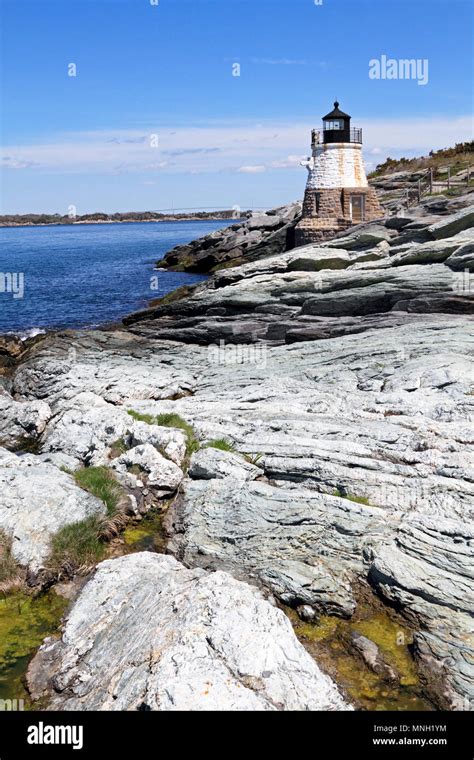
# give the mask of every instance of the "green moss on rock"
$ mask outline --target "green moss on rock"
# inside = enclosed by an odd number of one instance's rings
[[[68,604],[67,600],[52,592],[36,598],[19,592],[0,599],[0,699],[9,700],[24,700],[26,709],[30,706],[28,695],[23,684],[23,680],[29,661],[46,636],[51,635],[57,631],[62,616]]]

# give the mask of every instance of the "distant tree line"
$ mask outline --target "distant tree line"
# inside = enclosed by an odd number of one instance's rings
[[[129,212],[109,214],[101,212],[74,216],[55,214],[31,214],[0,215],[0,225],[45,225],[49,224],[66,225],[71,225],[75,223],[114,222],[166,221],[173,220],[202,219],[227,219],[235,217],[235,211],[231,209],[215,211],[198,211],[190,213],[162,213],[149,211],[143,212]]]

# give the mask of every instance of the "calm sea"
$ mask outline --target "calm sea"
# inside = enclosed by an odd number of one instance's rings
[[[13,332],[23,334],[33,334],[38,330],[97,326],[117,321],[130,312],[146,307],[148,300],[162,296],[181,285],[194,283],[206,278],[200,275],[153,271],[154,263],[176,245],[186,243],[232,223],[231,219],[219,221],[201,221],[33,227],[0,228],[0,333]],[[23,297],[14,297],[15,293],[21,295],[21,276],[24,280]],[[8,292],[11,283],[6,275],[12,275],[11,285],[15,292]]]

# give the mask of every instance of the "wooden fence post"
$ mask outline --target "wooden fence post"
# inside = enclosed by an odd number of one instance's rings
[[[448,191],[450,188],[451,170],[451,167],[448,167],[448,172],[447,187]]]

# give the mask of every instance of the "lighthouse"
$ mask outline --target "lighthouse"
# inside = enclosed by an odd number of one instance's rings
[[[339,104],[336,100],[333,110],[323,117],[323,130],[312,130],[312,157],[301,163],[309,170],[304,199],[302,219],[296,228],[296,246],[323,240],[353,225],[383,217],[384,213],[373,188],[368,186],[362,155],[362,129],[351,127],[351,117],[339,109]]]

